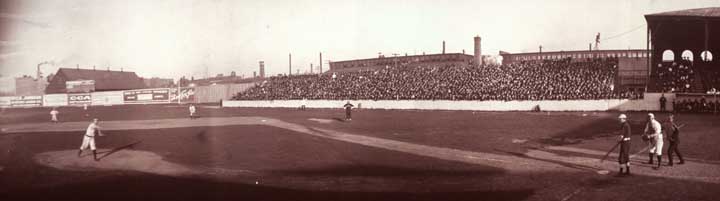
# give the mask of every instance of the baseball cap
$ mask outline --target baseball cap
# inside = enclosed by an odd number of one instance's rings
[[[620,114],[618,118],[621,119],[625,119],[628,117],[624,114]]]

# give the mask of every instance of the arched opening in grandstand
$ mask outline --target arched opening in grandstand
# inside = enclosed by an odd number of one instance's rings
[[[664,51],[663,52],[662,57],[662,61],[674,61],[674,52],[671,50],[666,50]]]
[[[706,50],[702,52],[700,56],[701,56],[702,61],[709,62],[713,60],[713,56],[711,52]]]
[[[686,50],[682,52],[681,57],[684,60],[692,61],[694,60],[692,51],[688,50]]]

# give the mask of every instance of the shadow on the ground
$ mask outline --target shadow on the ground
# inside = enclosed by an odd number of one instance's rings
[[[377,177],[401,177],[424,176],[460,177],[478,177],[498,175],[505,173],[504,170],[497,168],[486,168],[482,170],[437,170],[443,167],[439,167],[436,169],[424,169],[396,167],[369,165],[348,165],[344,166],[338,166],[326,168],[312,169],[302,169],[280,170],[271,171],[273,174],[303,176],[339,176],[337,177],[350,176]]]
[[[218,182],[200,179],[188,179],[149,175],[140,175],[131,177],[122,177],[100,178],[95,180],[65,185],[42,187],[12,192],[5,195],[0,195],[5,200],[121,200],[125,201],[134,200],[334,200],[344,200],[348,201],[357,200],[433,200],[524,200],[533,194],[534,190],[527,189],[515,190],[448,192],[353,192],[327,191],[315,191],[288,189],[259,185]]]
[[[100,152],[97,153],[103,155],[99,157],[98,160],[101,160],[106,157],[112,154],[125,149],[132,148],[136,145],[142,142],[143,141],[137,141],[129,144],[114,148],[108,151]]]

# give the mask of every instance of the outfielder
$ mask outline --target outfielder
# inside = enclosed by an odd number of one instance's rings
[[[84,136],[83,137],[82,145],[81,146],[78,153],[78,157],[80,157],[84,149],[87,149],[88,147],[92,150],[95,162],[96,161],[98,161],[95,142],[96,132],[98,136],[104,136],[100,130],[99,123],[97,118],[96,117],[88,127]]]
[[[630,175],[630,162],[629,157],[630,153],[631,131],[631,127],[629,123],[625,114],[622,114],[618,116],[621,126],[620,135],[618,141],[620,144],[620,150],[619,154],[618,161],[620,165],[620,170],[619,175]],[[623,167],[626,170],[623,174]]]
[[[661,125],[655,118],[654,114],[648,112],[648,121],[644,130],[644,132],[648,139],[650,148],[649,151],[649,159],[648,164],[653,164],[653,156],[656,156],[658,161],[657,166],[652,168],[658,170],[661,164],[662,158],[663,138]],[[647,132],[652,131],[649,133]]]
[[[51,122],[54,123],[59,123],[57,116],[59,113],[56,108],[53,108],[51,112],[50,111],[51,118]]]
[[[195,119],[196,108],[192,103],[189,107],[189,113],[190,113],[189,115],[190,119]]]

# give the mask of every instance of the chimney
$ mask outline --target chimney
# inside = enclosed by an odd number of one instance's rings
[[[94,64],[93,66],[93,70],[95,71],[96,70],[96,66]]]
[[[292,75],[292,66],[291,63],[292,65],[291,60],[292,62],[291,58],[291,54],[289,54],[289,72],[288,76]]]
[[[480,66],[483,65],[481,50],[481,37],[477,36],[475,37],[474,38],[474,58],[476,65]]]
[[[310,63],[310,74],[313,74],[313,65],[314,64]]]
[[[320,52],[319,55],[320,64],[319,69],[319,73],[322,73],[323,72],[322,67],[323,60],[322,59],[322,52]]]
[[[442,48],[442,54],[445,54],[446,51],[444,50],[446,50],[445,45],[446,45],[445,41],[443,41]]]
[[[76,69],[79,70],[79,64],[76,64]]]

